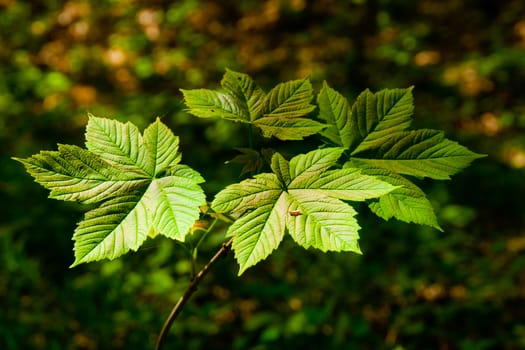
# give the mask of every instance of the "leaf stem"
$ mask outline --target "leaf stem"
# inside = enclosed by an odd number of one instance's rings
[[[204,232],[197,242],[194,249],[194,254],[196,254],[196,252],[198,249],[198,248],[203,241],[204,239],[212,230],[216,224],[218,220],[218,218],[214,218],[214,219],[210,225]]]
[[[191,280],[193,280],[195,276],[198,253],[198,251],[199,247],[205,238],[214,227],[218,220],[218,218],[214,218],[212,222],[209,227],[205,230],[204,231],[199,239],[193,248],[191,254],[190,252],[192,262],[191,265]]]
[[[223,243],[221,247],[209,261],[194,277],[184,293],[177,302],[166,320],[158,337],[155,350],[161,350],[167,333],[171,327],[172,324],[180,313],[182,308],[197,289],[199,283],[213,265],[230,250],[233,240],[233,236],[228,242]]]

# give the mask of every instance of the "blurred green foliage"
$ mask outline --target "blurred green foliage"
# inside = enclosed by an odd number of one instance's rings
[[[223,164],[237,154],[232,147],[246,147],[245,133],[239,125],[195,119],[183,113],[179,88],[215,87],[226,67],[248,73],[266,89],[276,83],[309,75],[318,88],[324,78],[336,89],[353,99],[360,90],[415,86],[417,127],[445,129],[447,136],[489,157],[478,162],[449,182],[421,182],[434,203],[444,232],[397,222],[381,222],[363,207],[360,217],[363,256],[302,251],[288,241],[273,256],[238,279],[232,255],[216,266],[175,324],[167,345],[187,349],[305,349],[517,349],[525,347],[525,238],[524,234],[525,102],[521,88],[525,79],[525,3],[520,0],[485,2],[470,0],[335,0],[163,1],[102,0],[40,1],[0,0],[0,189],[1,199],[0,244],[0,349],[150,349],[166,315],[187,284],[189,272],[183,251],[167,239],[154,239],[147,248],[118,260],[67,269],[73,258],[70,236],[81,217],[80,206],[52,201],[9,156],[24,157],[63,143],[81,144],[88,112],[146,126],[158,115],[180,136],[184,160],[207,178],[206,189],[212,194],[238,177],[241,167]],[[211,238],[202,253],[203,263],[223,241],[221,233]]]

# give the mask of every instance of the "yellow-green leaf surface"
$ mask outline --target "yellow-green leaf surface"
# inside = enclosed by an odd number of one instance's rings
[[[441,231],[442,230],[437,221],[432,204],[421,189],[409,180],[401,176],[382,168],[371,167],[364,164],[359,165],[354,162],[349,162],[344,166],[358,166],[362,173],[373,176],[381,180],[399,187],[379,198],[371,199],[368,204],[371,210],[380,217],[386,220],[394,218],[405,222],[431,226]]]
[[[395,133],[386,138],[380,146],[355,155],[351,158],[368,165],[383,168],[395,173],[442,180],[450,179],[451,175],[455,174],[466,167],[474,160],[483,156],[473,152],[453,141],[446,139],[441,131],[422,129]]]
[[[81,263],[105,259],[113,259],[131,250],[136,251],[152,231],[182,242],[199,214],[199,206],[205,204],[205,196],[199,184],[204,181],[198,173],[186,165],[179,164],[178,138],[158,119],[147,128],[142,136],[134,124],[90,116],[86,132],[86,149],[67,145],[59,145],[58,151],[45,151],[25,159],[18,159],[38,183],[51,190],[51,198],[99,205],[86,213],[74,233],[75,266]]]
[[[357,169],[331,169],[341,156],[345,148],[325,148],[296,156],[289,161],[276,152],[273,156],[271,162],[273,173],[264,173],[227,187],[218,193],[212,203],[212,210],[224,213],[234,213],[241,215],[229,229],[227,234],[234,237],[232,246],[240,268],[239,274],[267,257],[281,242],[286,231],[300,245],[306,248],[311,247],[326,251],[352,251],[360,254],[358,243],[358,232],[359,226],[355,218],[356,211],[342,200],[362,200],[381,196],[397,188],[372,176],[362,174]]]

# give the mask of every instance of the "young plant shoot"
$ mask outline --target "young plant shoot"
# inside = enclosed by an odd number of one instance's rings
[[[158,118],[141,133],[135,125],[89,115],[85,136],[85,148],[72,145],[58,145],[57,151],[44,151],[27,158],[13,158],[23,164],[35,181],[50,190],[50,198],[89,204],[90,208],[73,233],[75,259],[72,266],[104,259],[113,259],[140,248],[147,239],[159,235],[187,244],[191,230],[199,216],[208,216],[215,222],[220,219],[228,224],[227,237],[215,256],[194,275],[186,291],[169,316],[157,340],[157,349],[161,348],[171,324],[208,270],[217,260],[232,249],[239,266],[238,275],[264,260],[277,249],[287,233],[300,247],[331,251],[343,251],[361,254],[359,243],[359,228],[354,203],[364,201],[373,213],[385,220],[393,218],[442,230],[427,195],[411,180],[425,178],[445,181],[482,156],[445,137],[442,131],[426,129],[411,129],[414,107],[412,89],[387,89],[374,93],[365,89],[352,104],[325,82],[316,97],[310,79],[283,82],[266,92],[248,75],[227,69],[219,90],[181,90],[189,114],[202,118],[218,118],[246,124],[251,133],[259,132],[263,137],[296,142],[308,136],[318,136],[318,149],[306,149],[301,153],[287,158],[278,151],[256,150],[250,133],[250,144],[235,160],[246,163],[243,172],[253,173],[252,177],[226,186],[208,203],[201,185],[205,180],[197,171],[182,163],[178,137]],[[266,161],[271,172],[260,171]],[[192,264],[198,259],[194,253]]]

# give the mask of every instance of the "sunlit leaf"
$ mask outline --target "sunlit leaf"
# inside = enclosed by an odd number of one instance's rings
[[[138,128],[131,123],[121,123],[115,120],[103,118],[98,118],[89,113],[89,122],[86,128],[86,149],[96,154],[106,161],[121,166],[128,166],[129,170],[141,173],[148,174],[149,169],[145,158],[146,154],[140,147],[143,143],[142,136]]]
[[[240,102],[235,96],[228,93],[204,89],[186,90],[182,89],[180,90],[183,94],[185,103],[188,108],[188,112],[200,118],[220,118],[240,122],[249,122],[250,118],[250,111],[246,109],[246,105]]]
[[[311,179],[315,175],[320,174],[327,170],[331,167],[334,166],[343,153],[344,148],[337,148],[328,148],[320,149],[314,152],[310,152],[306,154],[301,154],[296,156],[290,160],[289,168],[291,178],[293,179],[292,183],[300,183],[305,180]]]
[[[333,197],[318,194],[314,195],[309,190],[289,190],[288,196],[289,210],[298,210],[302,214],[294,216],[290,215],[287,216],[287,226],[290,234],[297,243],[305,248],[313,247],[325,252],[328,251],[352,251],[357,253],[361,253],[358,243],[359,236],[358,234],[359,226],[355,217],[356,211],[349,205]]]
[[[279,180],[275,174],[264,173],[253,176],[255,177],[245,180],[237,184],[233,184],[228,186],[222,190],[216,195],[212,204],[212,209],[217,212],[225,213],[242,212],[255,209],[258,206],[262,206],[276,201],[282,191]]]
[[[34,177],[35,181],[51,191],[49,197],[60,200],[71,201],[76,201],[87,204],[96,203],[109,197],[123,194],[145,185],[148,181],[145,175],[133,173],[112,171],[112,165],[95,154],[73,145],[59,145],[58,151],[43,151],[27,159],[14,158],[24,164],[28,172]]]
[[[421,129],[413,131],[399,132],[385,138],[378,148],[365,151],[352,157],[371,166],[384,168],[394,173],[444,180],[449,179],[451,175],[455,174],[466,167],[474,160],[483,156],[473,152],[453,141],[446,139],[441,131]]]
[[[249,120],[253,121],[259,117],[262,112],[261,110],[263,105],[265,93],[262,89],[258,87],[254,80],[248,75],[227,69],[221,82],[221,86],[230,94],[236,96],[237,100],[240,104],[244,104],[243,109],[249,111]]]
[[[347,100],[343,96],[333,89],[325,82],[323,82],[323,86],[318,95],[317,100],[319,107],[319,119],[326,121],[328,127],[320,133],[320,134],[330,140],[334,145],[339,146],[350,147],[352,126],[351,121],[351,111]]]
[[[113,259],[131,250],[136,251],[147,237],[159,233],[170,238],[182,241],[199,215],[199,206],[205,203],[205,196],[199,184],[204,181],[200,175],[188,166],[179,164],[178,139],[159,119],[148,127],[142,136],[134,125],[90,116],[86,133],[86,150],[75,146],[59,145],[58,151],[45,151],[25,159],[18,159],[38,183],[51,190],[50,197],[62,200],[75,201],[99,205],[87,213],[76,229],[73,238],[75,242],[75,261],[72,266],[82,263],[104,259]]]
[[[349,138],[350,148],[354,148],[352,153],[354,154],[367,149],[379,146],[384,141],[385,137],[389,137],[392,133],[404,130],[411,125],[413,110],[413,105],[412,88],[407,89],[386,89],[374,94],[367,89],[359,95],[352,107],[351,118],[350,124],[352,128]]]
[[[372,200],[368,203],[371,210],[380,217],[386,220],[393,218],[406,222],[430,226],[440,230],[442,229],[439,225],[432,205],[422,190],[408,179],[384,169],[371,167],[357,161],[352,161],[347,164],[349,166],[357,166],[361,169],[362,173],[366,174],[399,187],[394,190],[378,198]]]
[[[413,110],[413,102],[412,89],[386,89],[374,94],[367,89],[360,94],[349,112],[348,101],[325,83],[318,97],[319,109],[319,118],[327,122],[327,128],[320,133],[332,143],[346,148],[345,157],[346,161],[345,168],[361,169],[361,174],[373,176],[398,188],[370,202],[369,206],[377,215],[387,220],[393,217],[406,222],[428,225],[440,230],[433,208],[422,190],[413,183],[400,175],[406,175],[443,180],[447,179],[469,165],[474,160],[483,156],[470,151],[465,147],[445,138],[442,132],[431,130],[406,130],[411,125]],[[344,181],[334,178],[335,188],[344,185]]]
[[[362,201],[370,198],[374,198],[382,196],[389,192],[396,188],[384,180],[380,180],[374,176],[362,173],[361,169],[355,168],[346,168],[348,169],[329,170],[315,177],[302,177],[302,180],[298,186],[296,180],[287,187],[291,190],[297,186],[308,188],[311,193],[328,196],[351,201]]]
[[[313,89],[309,79],[308,78],[303,80],[296,80],[278,84],[266,95],[263,108],[263,113],[264,117],[294,118],[303,116],[309,113],[315,109],[315,106],[311,104],[313,96]]]
[[[327,251],[352,251],[360,253],[358,242],[358,225],[354,217],[355,211],[351,206],[341,200],[361,200],[378,197],[395,189],[396,187],[367,175],[363,175],[356,169],[329,169],[335,165],[345,148],[325,148],[297,156],[288,161],[278,153],[273,154],[271,163],[274,174],[266,173],[260,174],[250,179],[228,186],[217,194],[211,205],[213,210],[224,213],[237,213],[242,215],[229,229],[228,234],[234,237],[233,248],[242,273],[249,267],[264,259],[278,246],[286,229],[297,242],[305,248],[312,247]]]
[[[151,124],[144,130],[143,143],[144,152],[148,155],[146,157],[148,166],[150,173],[156,176],[168,170],[168,168],[179,163],[180,159],[180,155],[178,151],[179,138],[173,134],[169,128],[158,120],[156,122]]]
[[[276,249],[282,240],[285,232],[285,225],[286,215],[282,214],[286,212],[287,204],[285,195],[281,194],[274,202],[263,204],[254,210],[241,217],[233,223],[228,230],[228,234],[235,236],[232,246],[237,260],[240,266],[239,275],[243,273],[247,268],[256,264],[260,261],[265,259],[272,251]]]

